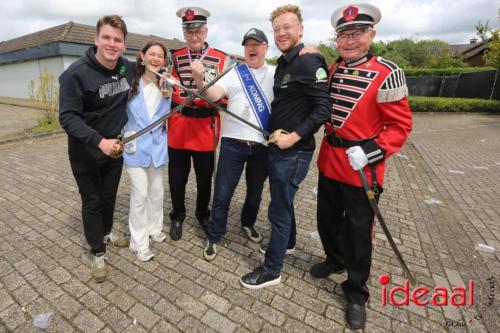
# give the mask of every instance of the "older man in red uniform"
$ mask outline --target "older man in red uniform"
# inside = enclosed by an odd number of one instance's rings
[[[341,7],[333,12],[331,22],[337,33],[336,43],[340,58],[331,66],[329,86],[333,111],[330,123],[325,125],[325,137],[322,142],[318,159],[319,174],[317,219],[319,232],[326,256],[325,261],[312,266],[310,272],[314,278],[324,278],[333,273],[340,273],[347,269],[347,280],[341,284],[347,300],[346,319],[348,325],[355,329],[365,327],[366,317],[365,304],[369,296],[366,284],[370,273],[374,214],[364,191],[358,171],[363,168],[378,197],[382,190],[386,159],[402,147],[412,129],[412,119],[407,98],[407,90],[404,73],[396,64],[369,53],[369,47],[375,35],[374,25],[380,21],[381,14],[378,8],[369,4],[354,4]]]
[[[211,194],[211,181],[214,168],[214,153],[216,142],[218,141],[219,115],[215,113],[213,107],[198,98],[169,119],[168,143],[169,163],[169,183],[173,209],[170,213],[171,222],[170,233],[171,240],[179,240],[182,236],[182,225],[185,218],[185,190],[191,166],[192,158],[195,171],[197,187],[196,210],[195,215],[203,229],[206,230],[210,217],[208,206]],[[209,46],[205,41],[207,36],[207,18],[211,14],[206,10],[199,7],[184,7],[177,11],[177,16],[181,18],[184,36],[187,47],[178,50],[172,51],[173,70],[172,75],[178,79],[182,85],[192,89],[197,89],[192,76],[191,65],[196,62],[201,62],[205,68],[205,81],[209,82],[230,64],[229,56],[225,53]],[[175,88],[173,92],[173,106],[183,103],[188,96],[182,90]]]

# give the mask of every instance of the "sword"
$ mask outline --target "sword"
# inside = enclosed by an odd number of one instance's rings
[[[170,85],[175,86],[185,91],[189,94],[206,102],[213,106],[216,110],[224,112],[238,120],[243,123],[265,135],[266,139],[270,137],[270,133],[264,129],[235,114],[226,108],[219,105],[217,103],[210,100],[206,97],[200,94],[209,88],[205,89],[208,85],[212,86],[212,81],[197,92],[192,89],[190,89],[181,85],[174,80],[154,70],[150,69],[149,70],[167,81]]]
[[[411,285],[416,285],[416,279],[410,271],[397,247],[391,235],[383,218],[375,198],[374,191],[370,188],[366,175],[362,169],[360,169],[359,172],[363,185],[365,191],[368,199],[373,210],[386,237],[387,238],[392,249],[395,254],[398,261],[402,268],[405,275],[408,279]]]
[[[224,70],[220,74],[198,91],[198,94],[194,94],[190,96],[181,104],[177,106],[168,113],[134,134],[125,138],[119,140],[121,144],[125,144],[133,140],[161,124],[178,112],[186,106],[193,100],[198,97],[199,93],[202,93],[208,89],[232,69],[235,66],[233,65]],[[155,71],[151,70],[151,71],[160,76],[167,79],[169,78]],[[176,82],[171,79],[170,78],[169,81]],[[177,86],[182,87],[178,83]]]

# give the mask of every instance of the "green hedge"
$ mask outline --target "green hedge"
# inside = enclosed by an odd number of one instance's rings
[[[484,71],[494,70],[496,69],[493,67],[455,67],[453,68],[404,68],[404,72],[406,76],[433,76],[454,75],[458,75],[462,73],[466,73]]]
[[[500,100],[494,100],[476,99],[458,98],[432,97],[411,96],[409,97],[410,107],[413,112],[461,112],[484,113],[500,113]]]

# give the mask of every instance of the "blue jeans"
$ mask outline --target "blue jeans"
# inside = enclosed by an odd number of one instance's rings
[[[263,267],[267,272],[275,276],[280,275],[282,268],[287,247],[289,244],[292,225],[294,222],[294,214],[293,201],[300,184],[306,177],[313,153],[312,151],[299,151],[291,149],[281,150],[274,145],[270,145],[268,157],[269,165],[269,179],[271,195],[271,200],[268,211],[268,217],[271,223],[271,237],[266,252]]]
[[[217,169],[211,216],[211,221],[208,227],[208,238],[211,242],[218,243],[226,232],[228,214],[230,203],[246,163],[245,175],[247,191],[241,214],[241,222],[242,226],[254,226],[260,205],[263,186],[268,174],[267,157],[268,148],[262,144],[254,145],[249,145],[230,138],[221,138],[220,154]]]

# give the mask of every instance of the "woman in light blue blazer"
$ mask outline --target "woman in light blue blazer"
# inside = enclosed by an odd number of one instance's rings
[[[168,161],[167,144],[167,131],[166,124],[164,123],[126,144],[124,148],[124,164],[130,179],[131,188],[130,199],[129,225],[131,236],[129,249],[137,255],[137,260],[144,261],[151,260],[154,256],[149,247],[149,237],[158,242],[162,242],[166,237],[162,231],[163,227],[163,182],[164,168]],[[138,55],[137,59],[129,102],[127,108],[128,121],[124,128],[124,137],[132,135],[169,112],[171,103],[171,97],[163,97],[159,87],[158,78],[150,69],[160,72],[166,64],[166,48],[159,42],[152,41],[147,43]]]

